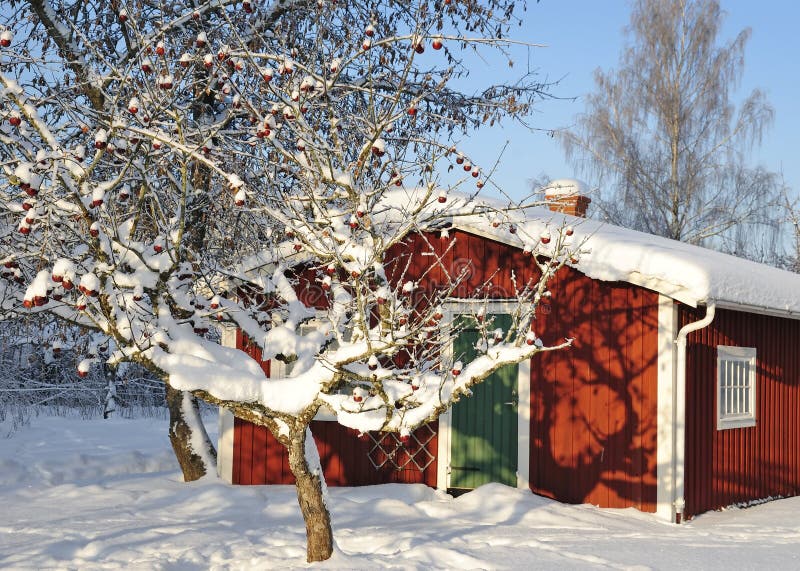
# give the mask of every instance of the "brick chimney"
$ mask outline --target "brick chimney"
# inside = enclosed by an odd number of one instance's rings
[[[549,182],[543,189],[545,192],[545,199],[548,203],[548,207],[555,212],[560,212],[571,215],[585,218],[591,199],[587,196],[588,186],[583,182],[576,179],[559,179]]]

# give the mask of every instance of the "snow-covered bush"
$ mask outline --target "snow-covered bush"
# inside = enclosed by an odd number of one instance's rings
[[[499,332],[475,315],[483,340],[478,354],[455,372],[446,350],[461,325],[444,321],[440,308],[453,295],[465,275],[453,275],[423,297],[409,295],[416,285],[386,266],[409,237],[443,228],[454,216],[507,224],[508,211],[473,199],[490,174],[462,153],[452,141],[465,130],[509,116],[523,116],[543,89],[524,79],[514,86],[485,86],[464,95],[453,80],[469,72],[461,60],[466,49],[498,49],[502,54],[513,46],[502,38],[513,18],[513,2],[373,3],[218,1],[192,3],[122,2],[125,11],[111,11],[104,4],[31,0],[8,12],[7,29],[16,34],[0,47],[0,199],[6,224],[0,241],[0,262],[10,271],[2,282],[3,308],[17,312],[46,313],[107,335],[112,340],[106,364],[141,363],[167,383],[267,427],[287,447],[309,536],[309,560],[327,559],[333,548],[318,459],[307,427],[323,404],[341,423],[361,430],[397,431],[402,435],[438,415],[494,370],[549,349],[530,341],[531,318],[548,279],[569,258],[568,241],[555,227],[551,245],[533,235],[531,264],[538,264],[538,278],[505,295],[518,302],[511,328]],[[284,362],[283,372],[268,379],[256,362],[208,337],[216,323],[242,328],[266,358]],[[202,461],[211,458],[205,438],[183,437],[190,457]],[[79,364],[78,373],[86,373],[97,358]],[[313,302],[306,296],[312,286],[319,295]],[[27,6],[39,20],[27,20]],[[68,23],[55,12],[71,14]]]

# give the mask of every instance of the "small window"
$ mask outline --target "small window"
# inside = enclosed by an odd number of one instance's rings
[[[755,408],[756,404],[756,348],[718,346],[717,366],[718,370],[717,430],[756,426]]]

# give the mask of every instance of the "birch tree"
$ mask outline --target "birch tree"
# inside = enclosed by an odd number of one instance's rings
[[[595,72],[595,91],[586,97],[586,111],[578,116],[575,127],[560,135],[569,160],[586,176],[595,177],[603,191],[594,203],[608,220],[643,231],[697,244],[704,244],[742,253],[745,249],[731,229],[743,223],[768,223],[769,209],[777,199],[778,179],[764,168],[747,166],[748,152],[760,141],[774,114],[761,90],[754,90],[737,105],[737,90],[744,67],[744,52],[751,30],[743,30],[727,43],[720,38],[724,15],[717,0],[638,0],[633,3],[627,43],[617,70]]]
[[[193,461],[182,466],[188,480],[195,466],[208,473],[213,454],[188,395],[203,398],[269,430],[287,449],[308,536],[308,561],[325,560],[332,554],[333,540],[319,460],[309,426],[321,407],[327,407],[340,423],[361,430],[394,431],[404,439],[414,428],[435,418],[498,368],[568,344],[544,347],[532,331],[533,315],[553,273],[580,254],[567,238],[572,231],[558,225],[546,236],[523,236],[537,276],[508,293],[517,302],[510,328],[499,329],[476,308],[472,322],[482,335],[475,358],[454,364],[446,349],[464,323],[446,323],[441,309],[465,277],[456,273],[423,296],[411,295],[418,285],[386,267],[407,238],[440,230],[457,216],[480,223],[509,224],[509,210],[475,198],[486,174],[453,145],[452,136],[487,121],[526,114],[544,87],[528,78],[512,86],[496,85],[466,95],[453,87],[453,79],[468,72],[461,60],[464,48],[510,50],[515,45],[504,37],[513,18],[513,3],[502,1],[371,5],[320,1],[164,3],[143,1],[107,3],[5,0],[6,22],[0,36],[0,201],[5,219],[0,256],[15,272],[2,283],[4,308],[21,312],[46,313],[108,336],[108,356],[86,356],[76,366],[80,375],[99,365],[138,362],[159,376],[185,415],[177,438]],[[269,377],[253,359],[208,337],[219,324],[240,328],[268,359],[287,365]],[[461,177],[442,178],[456,164]]]

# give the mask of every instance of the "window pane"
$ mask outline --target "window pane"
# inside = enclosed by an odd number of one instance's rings
[[[738,415],[744,412],[743,392],[744,388],[744,381],[745,367],[743,362],[737,362],[737,407],[736,411]]]
[[[718,346],[718,372],[717,370],[719,419],[723,421],[730,421],[730,424],[720,428],[733,428],[739,426],[748,426],[747,420],[754,420],[755,380],[755,349],[747,348]]]

